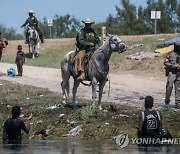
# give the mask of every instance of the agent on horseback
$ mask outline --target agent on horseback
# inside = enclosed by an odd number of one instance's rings
[[[100,40],[99,38],[91,26],[94,22],[90,20],[92,19],[87,18],[85,21],[81,21],[85,24],[85,27],[81,29],[79,33],[78,33],[76,37],[77,53],[75,63],[75,72],[77,73],[78,77],[77,79],[81,81],[84,80],[85,76],[84,65],[84,58],[86,54],[90,52],[94,52],[96,48],[97,47],[95,46],[100,44]]]
[[[42,33],[39,27],[38,26],[38,21],[36,17],[35,18],[33,10],[31,10],[27,13],[29,13],[29,17],[21,27],[21,28],[27,25],[28,23],[28,26],[36,29],[39,35],[41,42],[44,43],[44,41]],[[26,42],[25,42],[27,45],[28,41],[28,34],[29,36],[28,32],[28,28],[26,31]]]

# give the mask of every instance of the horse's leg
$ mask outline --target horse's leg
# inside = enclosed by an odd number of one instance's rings
[[[77,106],[77,102],[76,97],[77,89],[80,83],[81,82],[76,79],[74,79],[74,83],[72,91],[73,97],[73,107],[76,108]]]
[[[103,89],[106,83],[107,79],[106,78],[102,80],[99,84],[99,98],[98,102],[99,110],[102,110],[101,100],[102,100]]]
[[[92,104],[95,105],[95,100],[97,96],[96,96],[97,82],[96,78],[93,78],[92,81]]]
[[[33,42],[32,47],[32,59],[36,58],[35,57],[35,44]]]
[[[39,40],[36,46],[37,53],[36,51],[37,58],[39,55],[39,51],[40,45]]]
[[[67,97],[69,96],[69,83],[70,73],[68,72],[63,72],[61,73],[63,81],[61,82],[61,86],[63,94],[63,102],[65,105],[67,101]]]
[[[38,50],[40,48],[40,44],[38,40],[37,47]]]
[[[32,51],[30,43],[30,40],[28,45],[29,47],[29,54],[31,57]]]

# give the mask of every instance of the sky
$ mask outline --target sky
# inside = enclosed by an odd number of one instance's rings
[[[5,5],[1,5],[1,11],[0,24],[6,27],[7,28],[12,28],[16,29],[17,33],[19,33],[23,34],[24,29],[19,28],[25,21],[28,17],[28,11],[32,9],[35,13],[35,15],[39,21],[42,21],[45,16],[48,19],[53,19],[53,18],[56,14],[60,16],[63,16],[68,14],[72,16],[73,16],[80,21],[85,20],[87,17],[98,23],[99,22],[104,22],[109,15],[109,14],[116,15],[117,13],[115,7],[116,6],[120,7],[120,0],[4,0],[0,0],[0,2],[4,4]],[[134,4],[137,6],[141,6],[139,5],[145,6],[146,2],[146,0],[130,0],[130,4]]]

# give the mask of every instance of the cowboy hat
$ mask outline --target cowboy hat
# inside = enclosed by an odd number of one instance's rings
[[[34,11],[33,10],[29,10],[28,13],[33,14],[34,14]]]
[[[94,24],[95,22],[93,20],[92,22],[90,18],[87,18],[83,21],[81,21],[85,24]]]

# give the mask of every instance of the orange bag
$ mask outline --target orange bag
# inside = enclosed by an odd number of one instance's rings
[[[3,40],[2,45],[4,49],[5,47],[6,49],[7,45]]]

